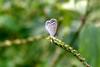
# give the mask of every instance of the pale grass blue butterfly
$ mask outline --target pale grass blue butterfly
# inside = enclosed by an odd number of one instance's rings
[[[45,27],[48,32],[50,35],[51,36],[55,36],[57,29],[57,20],[55,19],[50,19],[52,20],[47,20],[45,24]]]

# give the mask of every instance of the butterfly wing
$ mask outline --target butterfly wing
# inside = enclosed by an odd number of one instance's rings
[[[57,27],[57,23],[55,19],[50,19],[52,20],[46,21],[45,27],[48,32],[49,32],[50,36],[54,36],[56,33]]]

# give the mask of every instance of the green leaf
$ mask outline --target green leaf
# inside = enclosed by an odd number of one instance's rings
[[[86,59],[92,66],[93,67],[100,67],[100,27],[98,27],[93,23],[90,23],[86,24],[80,33],[79,40],[79,49],[81,53],[82,55],[83,53],[83,55]]]

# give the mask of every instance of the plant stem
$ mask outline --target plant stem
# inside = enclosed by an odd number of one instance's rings
[[[78,51],[74,49],[70,46],[66,44],[60,40],[54,37],[50,36],[49,38],[51,42],[51,39],[53,43],[54,41],[54,44],[62,48],[66,51],[70,52],[71,53],[81,62],[87,67],[92,67],[86,62],[85,58],[82,57]]]

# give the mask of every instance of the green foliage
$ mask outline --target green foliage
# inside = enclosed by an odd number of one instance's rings
[[[80,2],[81,2],[85,1],[87,4],[88,0],[0,0],[0,67],[67,67],[65,66],[72,67],[83,67],[83,65],[73,56],[69,53],[65,53],[62,49],[54,45],[46,40],[46,36],[48,36],[48,34],[45,30],[45,21],[49,19],[53,18],[57,19],[58,23],[58,25],[57,38],[58,38],[69,44],[74,48],[78,50],[80,50],[81,53],[92,66],[93,64],[93,67],[99,67],[100,65],[99,54],[100,48],[99,44],[100,36],[100,31],[99,29],[100,25],[99,21],[100,17],[99,11],[100,6],[98,5],[99,1],[97,0],[90,0],[89,2],[89,6],[85,6],[84,4],[80,4],[79,6],[75,6]],[[85,16],[85,12],[87,12],[87,9],[83,9],[84,8],[88,7],[89,7],[90,12],[88,16],[87,15]],[[70,2],[74,2],[66,8],[64,6],[65,3],[69,4]],[[79,29],[81,25],[82,21],[83,22],[87,24],[84,24],[82,29]],[[85,20],[87,22],[84,22],[84,18]],[[83,5],[83,8],[80,6]],[[82,9],[82,11],[78,11]],[[83,12],[84,12],[84,14],[82,13]],[[78,38],[79,36],[79,40]]]
[[[99,61],[100,63],[100,57],[99,59],[100,53],[99,54],[100,48],[100,43],[99,42],[100,38],[99,33],[100,35],[100,27],[96,27],[96,25],[94,24],[89,23],[85,25],[80,34],[79,42],[80,46],[80,51],[84,56],[85,57],[87,58],[88,62],[90,62],[90,64],[94,67],[99,67],[100,66]]]
[[[7,28],[9,30],[14,31],[18,31],[19,28],[18,25],[14,19],[14,18],[8,15],[1,15],[0,18],[0,28]]]

